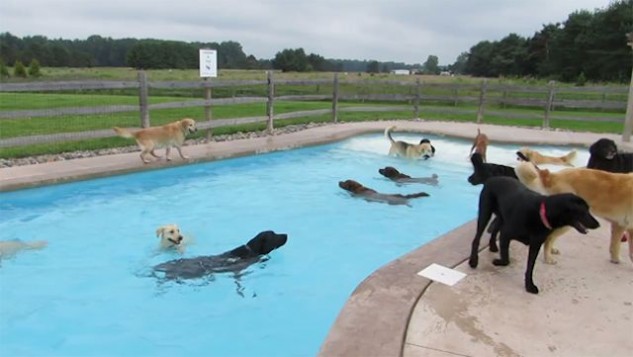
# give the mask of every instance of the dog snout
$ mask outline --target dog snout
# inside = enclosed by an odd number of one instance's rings
[[[183,238],[182,234],[181,236],[180,234],[177,238],[178,243],[182,242]]]

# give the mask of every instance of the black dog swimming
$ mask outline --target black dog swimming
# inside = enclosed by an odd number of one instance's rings
[[[525,278],[525,290],[536,295],[539,289],[533,282],[533,271],[535,262],[542,244],[553,230],[566,226],[573,226],[579,233],[586,234],[588,229],[594,229],[599,227],[599,222],[590,214],[588,204],[580,197],[569,193],[544,196],[529,189],[518,180],[507,177],[494,177],[487,180],[480,194],[477,230],[472,243],[469,265],[473,268],[477,268],[480,239],[493,213],[499,220],[500,242],[500,259],[493,260],[493,264],[497,266],[505,266],[509,264],[509,246],[512,239],[517,240],[529,246],[529,250]]]
[[[232,272],[238,274],[243,270],[253,264],[261,261],[265,255],[285,244],[287,240],[287,234],[278,234],[272,231],[263,231],[258,234],[252,239],[245,244],[231,250],[218,255],[178,259],[159,264],[153,267],[154,275],[158,272],[164,273],[164,279],[170,280],[191,279],[199,278],[216,273]]]
[[[587,164],[587,168],[601,170],[616,173],[626,173],[633,172],[633,153],[625,153],[619,152],[616,143],[612,140],[605,138],[601,138],[590,146],[589,151],[591,155]]]
[[[378,170],[380,174],[398,183],[419,183],[437,186],[439,182],[437,174],[433,174],[429,177],[412,177],[403,173],[399,172],[395,167],[388,166]]]
[[[472,185],[476,185],[483,184],[489,178],[499,176],[511,177],[518,180],[513,167],[497,164],[484,162],[480,153],[473,153],[470,158],[474,170],[473,174],[468,177],[468,182]]]

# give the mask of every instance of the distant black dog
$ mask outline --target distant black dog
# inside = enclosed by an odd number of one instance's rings
[[[372,189],[365,186],[354,180],[349,179],[338,183],[339,187],[349,192],[354,196],[361,197],[370,202],[380,202],[387,203],[391,205],[409,205],[409,199],[429,196],[429,193],[422,192],[404,195],[402,194],[388,194],[380,193]]]
[[[438,185],[438,175],[433,173],[431,177],[418,177],[414,178],[408,175],[399,172],[396,168],[389,166],[383,168],[378,170],[380,174],[398,183],[419,183],[431,185],[435,186]]]
[[[261,261],[263,256],[284,245],[287,240],[287,234],[278,234],[272,231],[263,231],[258,234],[252,239],[245,244],[219,255],[190,258],[178,259],[159,264],[153,267],[154,272],[160,272],[164,273],[164,278],[168,280],[175,279],[193,279],[202,277],[216,273],[232,272],[237,274],[251,265]]]
[[[589,147],[590,157],[586,168],[596,169],[616,173],[626,173],[633,172],[633,153],[625,153],[619,152],[616,143],[612,140],[606,138],[601,138]]]
[[[509,245],[512,238],[529,246],[529,250],[525,278],[525,288],[527,292],[538,294],[538,288],[533,282],[532,276],[535,262],[542,244],[553,230],[566,226],[573,226],[579,233],[586,234],[588,229],[594,229],[599,227],[599,222],[590,214],[588,204],[580,197],[570,193],[544,196],[529,189],[518,180],[507,177],[493,177],[486,181],[480,194],[477,230],[472,243],[469,265],[474,269],[478,264],[478,254],[480,239],[493,213],[497,216],[500,222],[500,259],[493,260],[493,264],[499,266],[505,266],[509,264]]]
[[[471,162],[473,166],[474,173],[468,177],[468,182],[473,185],[478,185],[484,183],[488,178],[498,176],[503,176],[512,177],[518,179],[515,173],[513,167],[498,164],[490,163],[485,163],[480,153],[473,153],[471,156]]]

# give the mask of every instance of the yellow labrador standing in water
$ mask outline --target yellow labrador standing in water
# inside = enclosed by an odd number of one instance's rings
[[[167,161],[172,160],[169,158],[171,147],[175,147],[182,159],[189,159],[182,152],[181,147],[184,143],[186,135],[197,131],[196,122],[190,118],[184,118],[184,119],[160,126],[147,128],[132,132],[122,128],[116,127],[113,128],[118,135],[125,138],[131,138],[135,139],[141,150],[141,158],[144,163],[149,163],[148,153],[157,158],[161,157],[153,151],[157,148],[167,147],[165,155]]]

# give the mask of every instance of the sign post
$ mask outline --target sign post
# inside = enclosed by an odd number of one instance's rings
[[[205,81],[204,90],[204,94],[205,100],[210,101],[211,99],[211,88],[208,84],[207,79],[210,77],[217,77],[217,54],[216,50],[208,49],[199,49],[199,62],[200,76]],[[204,111],[205,121],[209,121],[212,119],[211,104],[209,103],[204,105]],[[212,131],[210,127],[207,133],[207,142],[210,142]]]

